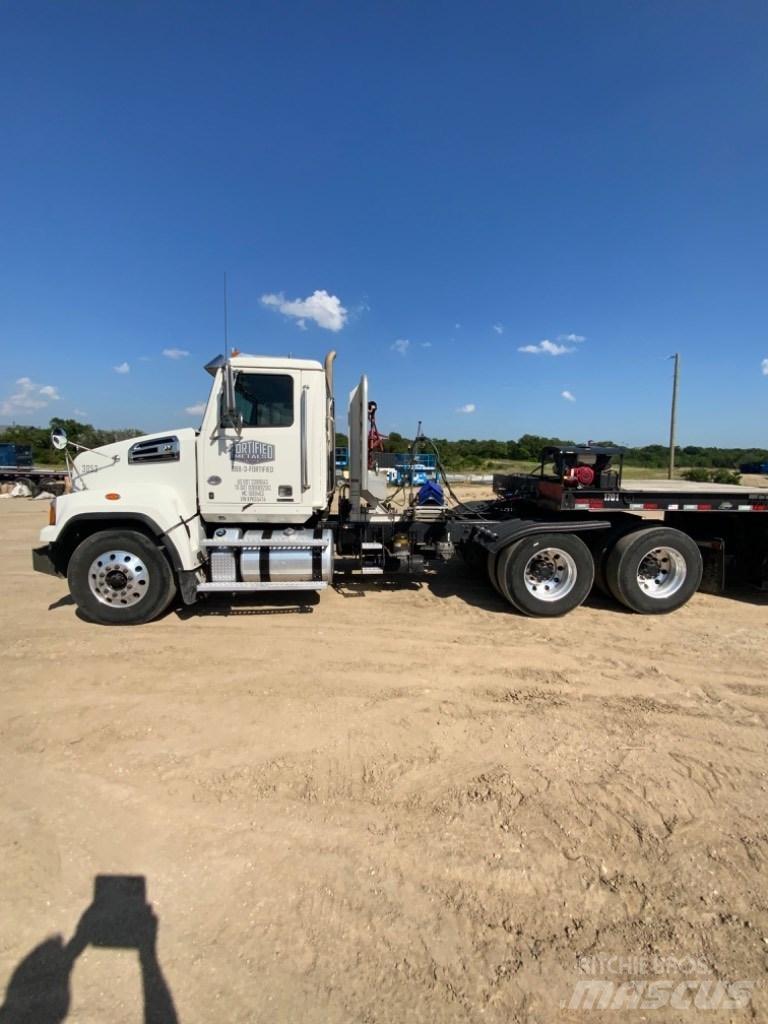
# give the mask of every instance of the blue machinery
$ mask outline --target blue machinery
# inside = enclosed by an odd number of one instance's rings
[[[399,486],[409,483],[416,485],[421,485],[437,479],[437,460],[434,454],[419,453],[412,462],[409,453],[397,453],[395,463],[396,478],[394,482]]]

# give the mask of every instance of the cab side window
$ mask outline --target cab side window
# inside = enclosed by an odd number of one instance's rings
[[[294,397],[293,378],[289,375],[240,372],[237,377],[235,386],[236,406],[242,418],[242,426],[247,427],[290,427],[294,421]]]

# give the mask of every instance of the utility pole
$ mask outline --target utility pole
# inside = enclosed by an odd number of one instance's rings
[[[669,358],[674,359],[674,370],[670,425],[669,456],[669,463],[668,478],[672,479],[674,475],[675,461],[676,427],[676,419],[677,403],[679,387],[679,377],[680,357],[678,352]]]

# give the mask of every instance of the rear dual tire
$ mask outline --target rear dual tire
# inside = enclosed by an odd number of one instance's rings
[[[641,614],[662,614],[675,610],[685,604],[699,588],[703,571],[703,561],[698,545],[686,534],[667,527],[639,528],[619,538],[613,546],[605,561],[604,572],[606,586],[612,595],[629,609]]]
[[[627,534],[643,528],[642,521],[635,516],[628,514],[623,518],[618,520],[608,529],[597,534],[592,550],[595,563],[595,587],[608,597],[612,598],[613,594],[608,585],[606,577],[606,564],[609,556],[619,539]]]
[[[591,552],[581,539],[574,535],[555,533],[520,539],[496,555],[488,555],[488,574],[499,593],[522,614],[539,617],[559,617],[581,605],[588,595],[594,582],[594,562]]]

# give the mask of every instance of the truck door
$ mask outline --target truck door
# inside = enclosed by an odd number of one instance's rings
[[[212,411],[217,422],[207,431],[208,415],[201,436],[201,456],[198,467],[200,506],[204,516],[214,520],[302,522],[309,514],[302,507],[301,370],[277,369],[243,369],[237,371],[235,382],[235,401],[241,421],[239,425],[224,423],[221,408]]]

